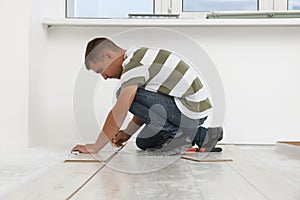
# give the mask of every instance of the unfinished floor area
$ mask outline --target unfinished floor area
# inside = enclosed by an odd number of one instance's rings
[[[188,199],[211,200],[230,199],[261,200],[298,200],[300,196],[300,146],[281,143],[274,145],[219,145],[224,151],[216,153],[190,153],[178,156],[150,156],[136,148],[134,142],[128,142],[126,146],[120,150],[107,147],[97,155],[89,156],[83,155],[75,156],[68,153],[69,147],[63,148],[45,147],[7,152],[1,156],[0,177],[0,199],[136,199]]]

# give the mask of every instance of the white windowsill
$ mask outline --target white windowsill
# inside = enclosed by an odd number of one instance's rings
[[[220,27],[224,26],[233,27],[251,27],[274,26],[300,26],[300,18],[278,19],[182,19],[120,19],[77,19],[55,18],[46,18],[42,20],[42,24],[46,26],[47,28],[59,26],[62,27],[216,27]]]

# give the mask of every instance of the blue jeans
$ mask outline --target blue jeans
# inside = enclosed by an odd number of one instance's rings
[[[132,114],[136,116],[139,120],[146,124],[137,137],[136,142],[137,146],[141,149],[153,148],[158,146],[162,144],[166,141],[172,138],[176,137],[177,134],[185,134],[190,137],[193,145],[196,143],[199,147],[202,144],[207,132],[206,128],[200,126],[207,118],[207,117],[199,119],[192,119],[182,114],[176,105],[173,97],[171,96],[149,91],[139,88],[138,89],[135,98],[129,110]]]

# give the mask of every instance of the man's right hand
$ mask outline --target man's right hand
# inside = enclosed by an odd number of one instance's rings
[[[118,147],[123,145],[123,143],[130,139],[131,136],[127,134],[122,130],[120,130],[115,136],[113,140],[113,142],[117,147],[118,145]]]

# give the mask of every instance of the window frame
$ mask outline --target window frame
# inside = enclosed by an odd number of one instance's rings
[[[153,9],[154,15],[156,14],[160,15],[161,14],[178,14],[180,19],[181,18],[202,18],[204,19],[208,13],[215,12],[213,11],[205,12],[183,12],[183,0],[153,0]],[[255,12],[266,11],[288,11],[288,0],[257,0],[258,2],[258,10],[256,11],[230,11],[232,13],[236,13],[234,12],[241,13]],[[65,0],[65,18],[76,18],[74,17],[69,17],[70,15],[74,16],[75,9],[74,0],[69,1]],[[227,11],[215,11],[216,12],[229,12]],[[83,19],[80,17],[75,17],[78,19]],[[96,19],[100,19],[102,18],[98,18]]]

